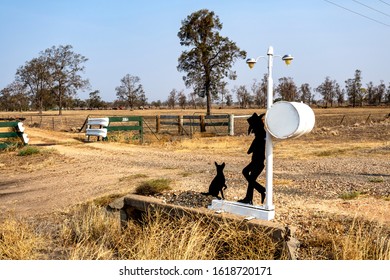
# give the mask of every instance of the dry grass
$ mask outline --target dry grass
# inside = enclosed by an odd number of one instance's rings
[[[141,222],[130,220],[125,227],[121,229],[118,217],[93,204],[89,204],[74,208],[67,213],[57,216],[52,226],[48,226],[46,219],[44,228],[51,230],[45,234],[37,234],[34,230],[32,225],[28,225],[25,221],[7,220],[1,224],[0,236],[1,254],[0,259],[37,259],[51,257],[43,254],[43,244],[53,244],[60,249],[56,259],[85,260],[106,260],[123,259],[146,260],[156,259],[161,260],[172,260],[176,259],[187,260],[232,259],[273,259],[276,251],[276,246],[267,234],[258,230],[251,230],[238,223],[218,222],[209,217],[194,217],[190,216],[179,218],[168,217],[160,211],[145,214]],[[37,223],[33,226],[42,229],[42,224]],[[57,220],[62,216],[62,221]],[[41,249],[42,254],[38,254]]]
[[[318,259],[347,260],[390,260],[390,244],[389,229],[377,223],[360,220],[356,218],[346,221],[341,218],[327,217],[322,217],[321,221],[313,222],[317,219],[313,218],[312,224],[307,226],[311,228],[310,233],[310,237],[306,236],[301,245],[301,250],[305,251],[304,259]]]
[[[78,207],[74,209],[67,214],[67,219],[64,220],[61,228],[58,242],[63,246],[67,248],[67,259],[76,260],[83,260],[87,259],[102,260],[114,259],[115,247],[120,241],[121,235],[118,220],[113,216],[102,210],[100,207],[91,204]]]
[[[30,173],[35,171],[44,169],[52,166],[60,162],[65,162],[68,160],[58,153],[58,151],[52,148],[44,148],[33,146],[26,146],[21,148],[17,148],[10,150],[0,151],[0,170],[14,170],[19,172],[21,171]]]
[[[45,259],[53,257],[53,253],[48,253],[47,244],[52,244],[58,249],[55,259],[86,260],[108,260],[123,259],[146,260],[211,260],[274,259],[278,252],[276,244],[272,241],[268,235],[260,230],[250,229],[243,224],[238,222],[216,221],[210,217],[204,216],[167,217],[165,213],[159,211],[146,213],[141,221],[137,220],[130,220],[125,227],[121,227],[117,216],[92,203],[72,208],[69,212],[54,216],[41,222],[30,223],[24,220],[9,218],[2,222],[0,226],[0,259]],[[365,260],[390,260],[390,245],[389,230],[379,224],[355,219],[346,222],[336,218],[320,216],[309,221],[307,226],[311,233],[302,238],[301,250],[305,250],[304,259]],[[282,251],[282,259],[287,257]]]
[[[45,247],[44,238],[38,233],[34,229],[30,224],[25,221],[9,217],[4,221],[0,223],[0,260],[29,260],[40,259],[41,255],[40,251]]]
[[[189,260],[194,259],[198,260],[217,259],[273,259],[276,249],[275,245],[269,237],[263,232],[257,232],[244,227],[238,223],[218,222],[209,217],[193,217],[189,216],[174,220],[174,222],[158,212],[153,214],[149,213],[146,218],[147,223],[142,232],[149,238],[142,238],[137,241],[136,259],[159,259],[162,255],[164,259],[180,259]],[[155,245],[150,247],[150,242]]]
[[[302,137],[298,139],[294,139],[283,141],[276,141],[274,151],[275,157],[280,158],[309,159],[325,157],[361,156],[365,156],[369,154],[377,156],[387,156],[386,151],[389,147],[389,143],[385,143],[381,141],[369,142],[352,141],[348,142],[344,141],[337,141],[337,139],[333,139],[318,141],[308,141]]]
[[[335,245],[334,251],[338,253],[335,254],[335,259],[346,260],[360,260],[364,259],[379,260],[390,260],[390,239],[388,233],[379,225],[371,223],[365,223],[360,221],[354,220],[347,234],[340,239],[339,248]]]

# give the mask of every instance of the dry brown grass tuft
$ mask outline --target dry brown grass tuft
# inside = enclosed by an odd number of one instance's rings
[[[303,259],[312,259],[317,260],[321,259],[342,260],[390,260],[390,244],[389,229],[377,223],[361,220],[356,218],[350,221],[336,218],[326,218],[321,221],[318,221],[314,226],[307,230],[308,236],[304,237],[301,246],[301,250],[304,254]]]
[[[120,229],[118,218],[108,213],[101,208],[92,204],[85,206],[79,207],[66,214],[67,218],[63,223],[57,243],[66,248],[66,259],[123,259],[146,260],[154,259],[165,260],[172,260],[176,259],[187,260],[232,259],[273,259],[276,251],[276,246],[267,234],[261,231],[251,230],[239,223],[217,222],[208,217],[195,217],[189,216],[178,218],[169,217],[160,211],[146,213],[141,223],[137,221],[129,221],[124,228]]]
[[[78,206],[67,214],[67,218],[63,221],[58,242],[67,249],[68,254],[65,259],[75,259],[79,260],[92,259],[94,260],[113,259],[115,250],[113,250],[120,239],[121,234],[118,221],[116,217],[107,213],[104,209],[93,204]]]
[[[17,219],[13,217],[8,217],[7,219],[0,223],[0,260],[29,260],[40,259],[42,256],[40,252],[45,246],[44,239],[41,235],[36,232],[32,226],[25,221]]]
[[[250,229],[241,223],[214,220],[210,217],[204,216],[187,216],[183,217],[169,216],[161,211],[145,213],[141,222],[133,220],[129,221],[125,227],[121,227],[118,217],[93,204],[89,204],[74,208],[68,212],[57,216],[50,222],[58,224],[50,226],[47,218],[42,224],[36,223],[30,225],[26,222],[11,220],[6,220],[3,224],[0,231],[0,238],[1,259],[28,259],[51,258],[53,253],[43,249],[45,243],[56,247],[56,259],[85,260],[108,260],[123,259],[146,260],[154,259],[163,260],[199,260],[222,259],[274,259],[276,252],[276,244],[270,239],[269,235],[259,230]],[[44,228],[49,231],[44,234],[35,232],[34,227],[40,231]]]
[[[382,226],[374,223],[369,223],[357,220],[354,220],[351,225],[347,233],[339,238],[338,242],[335,241],[333,247],[335,259],[344,260],[390,260],[390,241],[389,232],[386,232]]]
[[[166,215],[159,212],[146,214],[142,228],[141,226],[139,235],[130,234],[137,237],[132,240],[132,246],[127,246],[122,253],[123,256],[130,259],[158,259],[169,260],[176,259],[187,260],[234,259],[238,260],[245,259],[273,259],[276,251],[276,244],[274,244],[268,235],[260,231],[251,230],[238,223],[218,222],[209,217],[195,217],[189,216],[173,219],[167,219]],[[130,221],[130,228],[134,228],[134,224]],[[131,244],[131,242],[127,242],[124,244]]]
[[[162,259],[166,260],[179,259],[183,260],[248,259],[273,259],[276,251],[276,246],[269,237],[263,232],[251,230],[239,223],[231,223],[224,221],[217,222],[208,217],[196,217],[188,216],[172,220],[167,218],[161,212],[147,213],[141,232],[135,240],[132,249],[125,254],[128,258],[143,259]]]

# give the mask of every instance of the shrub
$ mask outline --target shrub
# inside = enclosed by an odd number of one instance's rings
[[[172,188],[170,186],[171,180],[167,179],[153,179],[155,180],[150,180],[142,182],[137,188],[136,187],[135,193],[141,195],[153,195],[161,193],[164,191],[169,190]]]

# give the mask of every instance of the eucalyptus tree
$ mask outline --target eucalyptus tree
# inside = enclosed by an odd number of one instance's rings
[[[375,97],[374,95],[375,103],[375,104],[379,105],[384,101],[386,93],[386,86],[383,80],[381,80],[379,85],[377,87],[377,91]]]
[[[339,106],[343,105],[345,101],[345,91],[343,88],[342,90],[340,86],[337,82],[335,86],[335,92],[336,98],[338,105]]]
[[[282,100],[289,101],[297,101],[298,99],[298,89],[295,83],[291,77],[284,77],[279,79],[279,83],[277,87],[276,88],[276,92],[281,96]]]
[[[377,87],[375,86],[374,85],[372,81],[371,81],[367,84],[366,91],[366,96],[368,104],[373,105],[375,104],[375,97],[377,93]]]
[[[98,90],[96,90],[89,93],[89,97],[86,101],[87,104],[90,109],[96,108],[100,108],[104,106],[104,103],[102,99],[101,100],[100,91]]]
[[[178,94],[177,101],[178,99],[178,105],[183,109],[185,109],[187,106],[187,97],[184,92],[185,91],[180,91]]]
[[[43,109],[53,105],[53,99],[50,95],[52,87],[52,78],[50,72],[49,65],[45,57],[41,56],[26,62],[24,66],[20,66],[17,70],[15,80],[26,87],[28,95],[32,102],[32,106],[38,109],[39,113],[41,114]]]
[[[24,111],[28,110],[29,106],[29,99],[27,94],[26,93],[26,86],[16,81],[14,81],[9,85],[1,90],[0,93],[0,110],[11,111]]]
[[[323,99],[323,100],[325,103],[325,107],[328,107],[328,103],[332,107],[336,97],[336,84],[337,84],[335,80],[331,80],[331,79],[328,75],[325,79],[325,81],[316,88],[315,91],[322,95]]]
[[[229,90],[227,88],[227,82],[223,82],[222,81],[221,86],[219,89],[220,98],[218,99],[222,102],[221,103],[222,108],[226,100],[226,95],[229,94]]]
[[[310,105],[312,101],[312,95],[310,85],[307,83],[303,83],[299,88],[300,101],[301,101]]]
[[[171,108],[174,109],[176,104],[178,100],[178,97],[179,93],[176,89],[172,89],[169,94],[167,101],[167,105]]]
[[[189,15],[186,19],[182,21],[182,25],[178,33],[181,45],[187,47],[187,50],[183,51],[178,60],[178,71],[188,73],[183,79],[187,87],[193,87],[194,92],[201,97],[206,97],[207,111],[208,116],[211,112],[211,105],[212,95],[218,95],[218,90],[222,85],[223,79],[226,78],[234,80],[237,74],[231,69],[236,60],[240,58],[244,59],[247,53],[239,49],[237,45],[227,37],[221,36],[219,32],[222,28],[222,24],[218,16],[213,12],[206,9],[202,9]]]
[[[232,94],[228,93],[225,97],[226,101],[226,106],[232,106],[233,104],[233,98]]]
[[[268,75],[266,74],[265,73],[261,81],[259,82],[255,79],[251,87],[254,97],[254,103],[260,108],[264,108],[266,107],[267,87],[267,79]]]
[[[89,87],[89,81],[81,76],[85,69],[84,63],[89,59],[80,54],[74,53],[72,45],[67,45],[65,46],[61,45],[57,47],[54,46],[45,50],[46,51],[41,52],[41,57],[46,61],[49,72],[51,92],[55,95],[59,111],[59,115],[62,115],[62,109],[64,101],[76,95],[78,90],[83,90]]]
[[[72,99],[78,90],[82,90],[88,88],[89,84],[88,80],[82,78],[81,74],[86,68],[82,65],[88,60],[83,56],[72,51],[73,47],[69,45],[64,46],[60,45],[59,47],[54,46],[41,52],[39,57],[26,62],[24,66],[19,67],[16,73],[16,81],[22,84],[28,88],[28,94],[31,99],[33,107],[36,107],[41,113],[44,108],[52,107],[56,102],[59,109],[59,115],[61,115],[64,103]]]
[[[246,108],[252,104],[253,98],[245,85],[240,85],[242,86],[236,87],[233,90],[236,94],[237,99],[240,105],[240,108]]]
[[[140,78],[137,76],[133,76],[129,74],[126,74],[121,80],[121,85],[117,87],[116,88],[116,94],[119,100],[122,101],[126,102],[127,105],[132,109],[138,105],[143,99],[146,99],[142,84],[140,82]]]
[[[346,80],[345,82],[346,86],[346,90],[350,104],[354,107],[359,104],[360,105],[362,105],[364,96],[364,92],[362,89],[362,81],[361,70],[356,69],[355,72],[354,78]]]

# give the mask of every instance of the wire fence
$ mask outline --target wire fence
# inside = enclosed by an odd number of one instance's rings
[[[229,119],[228,114],[220,114],[225,116],[225,118],[206,119],[206,125],[203,132],[200,123],[201,119],[200,115],[196,115],[196,118],[184,118],[181,124],[178,115],[173,115],[171,119],[166,118],[163,122],[160,115],[160,124],[157,115],[150,115],[144,116],[144,133],[177,135],[190,136],[199,133],[204,133],[218,135],[240,135],[247,134],[248,125],[247,118],[251,115],[234,115],[234,131],[230,134],[228,123]],[[18,118],[24,118],[24,123],[25,127],[35,127],[55,131],[76,132],[80,132],[86,120],[86,115],[71,115],[67,116],[51,115],[24,115],[20,114]],[[358,124],[365,124],[382,121],[390,117],[390,108],[388,113],[363,113],[361,112],[344,114],[340,113],[330,114],[316,114],[315,125],[316,128],[328,127],[351,126]],[[7,115],[3,113],[1,117],[8,118],[16,117],[14,115]],[[142,114],[137,115],[142,117]]]

